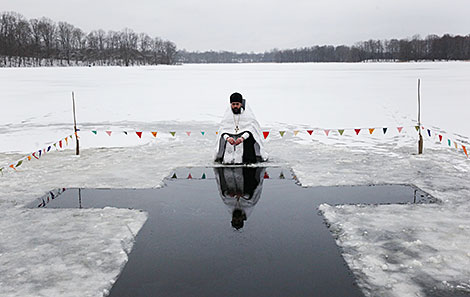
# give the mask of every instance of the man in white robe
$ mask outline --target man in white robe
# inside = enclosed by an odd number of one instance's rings
[[[216,149],[215,161],[225,164],[246,164],[267,161],[269,155],[264,151],[264,146],[261,128],[250,108],[246,104],[246,100],[238,93],[233,93],[230,97],[230,105],[226,111],[220,126],[218,133],[218,137]]]

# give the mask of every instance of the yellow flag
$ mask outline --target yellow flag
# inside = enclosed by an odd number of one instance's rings
[[[369,131],[370,134],[372,135],[375,129],[376,128],[370,128]]]
[[[296,136],[299,132],[299,130],[294,130],[293,133],[294,131],[294,136]]]

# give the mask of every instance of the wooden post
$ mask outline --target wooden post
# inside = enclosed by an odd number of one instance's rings
[[[418,130],[419,134],[418,149],[418,154],[422,154],[423,152],[423,139],[421,131],[421,113],[420,94],[420,79],[418,79]]]
[[[77,131],[76,119],[75,102],[74,96],[74,92],[72,92],[73,109],[74,123],[74,129],[76,141],[76,155],[79,155],[79,140]]]

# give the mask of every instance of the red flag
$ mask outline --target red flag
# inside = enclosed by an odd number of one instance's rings
[[[310,134],[308,135],[312,135],[313,131],[314,130],[308,130],[306,131]]]
[[[441,143],[442,141],[443,136],[439,134],[439,139]]]
[[[328,136],[329,136],[330,129],[329,131],[329,129],[325,129],[324,131],[327,137]]]
[[[360,132],[362,130],[360,129],[354,129],[356,133],[357,136]]]
[[[16,170],[15,166],[13,164],[9,166],[11,168],[15,170]]]
[[[263,131],[263,135],[266,140],[269,134],[269,131]]]
[[[463,144],[462,146],[463,150],[467,157],[468,159],[468,153],[465,146]]]
[[[31,153],[33,154],[31,155],[37,159],[40,159],[34,154],[37,152],[33,152],[35,153]]]
[[[264,179],[269,179],[270,178],[267,172],[265,172],[264,177]]]
[[[192,179],[192,176],[190,172],[187,178],[188,179]]]
[[[404,127],[397,127],[399,133],[401,133],[401,132],[403,128]]]
[[[189,136],[192,134],[190,133],[192,132],[188,131],[185,133]]]
[[[110,137],[112,133],[112,132],[113,131],[105,131]]]
[[[137,135],[140,139],[142,136],[142,132],[136,132]]]
[[[60,140],[59,143],[59,147],[62,148],[62,140]]]

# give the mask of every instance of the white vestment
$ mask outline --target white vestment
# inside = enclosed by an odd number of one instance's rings
[[[263,139],[261,128],[249,106],[246,105],[240,114],[233,114],[231,107],[228,107],[220,124],[214,159],[225,164],[239,164],[243,163],[243,143],[235,146],[227,142],[224,137],[225,134],[236,135],[240,135],[244,133],[249,133],[254,140],[254,149],[257,161],[267,161],[269,155],[265,152],[264,147]]]

